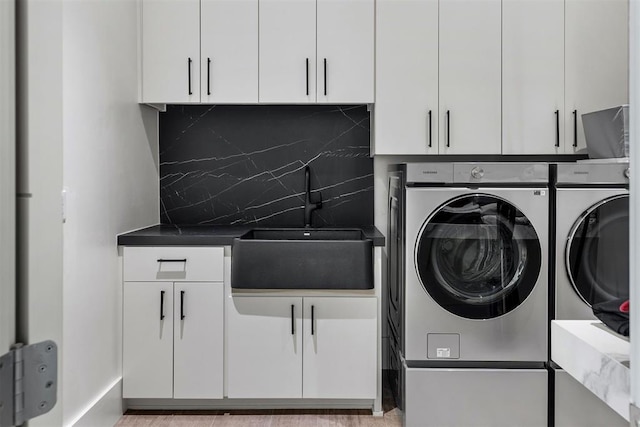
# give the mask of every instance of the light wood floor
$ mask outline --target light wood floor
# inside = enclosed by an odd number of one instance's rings
[[[401,415],[397,408],[385,410],[384,417],[372,417],[371,411],[363,410],[275,410],[233,411],[136,411],[130,410],[121,418],[115,427],[402,427]]]

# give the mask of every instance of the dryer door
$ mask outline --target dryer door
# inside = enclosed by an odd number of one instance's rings
[[[446,310],[461,317],[473,319],[490,319],[506,314],[520,305],[531,293],[538,279],[541,266],[541,247],[537,233],[528,218],[517,207],[505,200],[489,194],[469,194],[452,199],[440,206],[424,223],[419,233],[415,251],[415,264],[421,284],[431,297]]]
[[[629,195],[618,195],[606,199],[588,209],[578,220],[574,225],[568,237],[565,256],[567,272],[571,283],[578,295],[590,306],[596,303],[618,298],[629,299]]]

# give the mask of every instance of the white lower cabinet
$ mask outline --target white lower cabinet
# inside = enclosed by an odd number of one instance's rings
[[[232,297],[229,302],[227,323],[228,355],[227,367],[228,371],[228,398],[302,398],[302,298],[268,297]]]
[[[228,398],[343,398],[366,399],[376,397],[377,341],[377,301],[375,297],[267,297],[242,296],[230,298],[227,312]]]
[[[125,282],[123,300],[124,309],[123,368],[123,398],[223,398],[223,283],[195,282]]]
[[[371,298],[305,297],[303,305],[304,320],[303,357],[303,398],[376,398],[377,341],[376,337],[377,327],[377,299]]]
[[[173,283],[136,282],[134,283],[125,283],[123,299],[124,311],[123,323],[124,327],[123,338],[123,398],[129,398],[141,397],[148,398],[171,398],[173,394],[173,321],[172,311],[173,301]]]

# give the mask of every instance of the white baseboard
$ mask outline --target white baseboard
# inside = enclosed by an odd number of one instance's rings
[[[121,417],[123,413],[122,384],[122,378],[119,378],[112,384],[79,415],[67,426],[80,427],[111,427],[115,425]]]
[[[128,409],[151,410],[155,409],[176,410],[219,410],[224,409],[228,410],[249,409],[372,409],[374,400],[368,399],[214,399],[210,400],[198,399],[126,399]]]

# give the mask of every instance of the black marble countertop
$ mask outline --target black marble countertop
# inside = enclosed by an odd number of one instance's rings
[[[180,225],[161,224],[118,235],[117,244],[123,246],[169,246],[173,245],[190,246],[210,245],[215,246],[229,246],[233,243],[233,239],[238,237],[252,229],[262,227],[245,225],[239,226],[230,226]],[[373,241],[374,246],[385,246],[385,237],[374,225],[364,227],[338,227],[342,228],[358,228],[362,229],[366,237]]]

